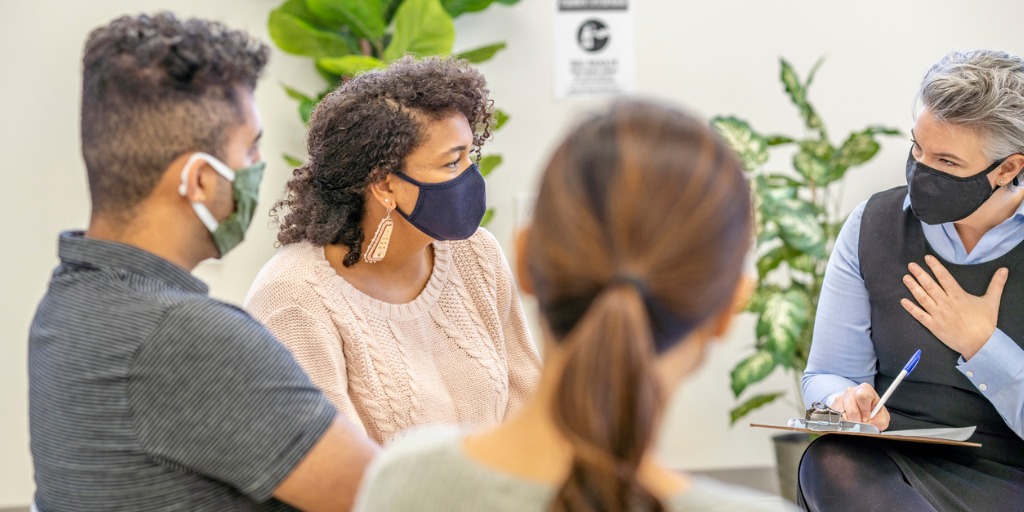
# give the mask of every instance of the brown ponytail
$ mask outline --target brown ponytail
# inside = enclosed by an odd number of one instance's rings
[[[527,269],[544,320],[566,355],[552,414],[558,428],[574,448],[570,472],[551,505],[552,511],[662,511],[665,507],[638,479],[638,468],[653,439],[663,397],[653,367],[656,355],[677,345],[690,332],[730,306],[744,257],[751,244],[751,194],[737,159],[704,123],[675,109],[647,101],[619,101],[607,112],[584,120],[557,149],[544,174],[528,240]]]
[[[555,422],[571,444],[574,455],[568,478],[556,497],[552,511],[583,511],[664,510],[662,504],[637,482],[637,469],[653,435],[659,399],[652,367],[652,344],[637,341],[650,339],[651,335],[643,300],[638,290],[627,283],[621,283],[602,291],[591,306],[589,312],[565,342],[568,356],[558,387],[554,413]],[[597,380],[605,380],[603,385],[596,385]]]

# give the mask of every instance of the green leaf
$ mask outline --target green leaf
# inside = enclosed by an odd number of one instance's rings
[[[299,101],[308,100],[312,101],[311,97],[293,88],[282,83],[281,86],[285,91],[287,96],[291,98]]]
[[[768,146],[775,146],[793,143],[795,140],[787,136],[780,135],[774,134],[776,135],[769,135],[765,137],[767,142]]]
[[[785,181],[780,181],[781,175],[769,175],[759,174],[754,180],[754,190],[761,203],[759,206],[767,216],[774,217],[774,213],[775,205],[780,201],[797,197],[799,186],[794,186]]]
[[[822,185],[830,170],[828,163],[809,153],[801,151],[795,154],[793,158],[793,165],[797,172],[806,179],[808,183],[812,183],[816,185]]]
[[[386,24],[390,24],[398,7],[402,2],[404,0],[385,0],[384,7],[383,11],[386,22]]]
[[[824,55],[817,60],[808,73],[808,77],[804,85],[805,91],[809,89],[813,81],[818,70],[824,62],[825,58]]]
[[[504,42],[500,42],[470,50],[457,54],[456,56],[461,59],[465,59],[474,64],[479,64],[490,60],[498,52],[506,48],[507,44]]]
[[[784,198],[771,205],[774,221],[778,224],[780,231],[780,236],[786,244],[805,253],[823,258],[827,256],[825,252],[825,234],[822,226],[818,219],[819,212],[814,205],[800,198]]]
[[[879,150],[880,146],[870,131],[852,132],[833,157],[833,171],[826,176],[822,183],[831,182],[842,178],[848,168],[864,164],[876,155]]]
[[[330,30],[320,25],[317,16],[309,11],[304,0],[289,0],[271,12],[268,21],[268,28],[271,38],[277,46],[287,53],[317,57],[343,56],[352,53],[352,42],[341,34]]]
[[[494,126],[491,128],[491,132],[494,132],[502,128],[507,121],[509,120],[510,116],[504,111],[500,109],[496,109],[494,112]]]
[[[786,188],[792,191],[791,197],[795,197],[795,191],[804,185],[804,183],[789,176],[773,173],[774,174],[763,175],[764,178],[763,183],[770,188]]]
[[[299,114],[300,118],[304,124],[308,124],[312,112],[315,108],[317,103],[311,99],[300,100],[299,107]]]
[[[835,240],[842,228],[845,223],[846,218],[844,218],[839,220],[835,222],[827,223],[825,226],[826,235],[829,240]]]
[[[883,135],[898,136],[902,136],[903,134],[899,129],[888,127],[874,125],[876,126],[869,126],[865,131],[872,134]]]
[[[811,303],[806,294],[797,288],[792,288],[782,293],[769,297],[758,319],[756,330],[759,339],[765,339],[764,348],[771,351],[775,361],[790,368],[800,338],[810,319]]]
[[[730,411],[730,424],[734,425],[738,420],[747,415],[754,410],[772,402],[785,393],[780,392],[757,395],[747,400],[743,403]]]
[[[293,168],[298,168],[305,164],[301,159],[287,153],[282,153],[282,157],[287,164],[289,166]]]
[[[384,36],[386,25],[384,14],[385,6],[381,0],[305,0],[309,10],[321,18],[333,24],[343,24],[348,26],[357,37],[364,39],[377,40]]]
[[[513,5],[517,4],[520,0],[495,0],[499,3],[507,5]]]
[[[347,77],[351,77],[370,70],[385,67],[386,63],[372,56],[360,55],[351,55],[342,57],[318,59],[316,64],[319,68],[332,74]]]
[[[408,53],[424,56],[450,54],[455,36],[453,21],[438,0],[405,0],[399,7],[395,15],[395,26],[392,38],[384,52],[383,59],[389,61],[399,58]]]
[[[822,139],[820,140],[805,140],[800,142],[800,150],[813,155],[818,158],[824,161],[830,160],[835,152],[835,148],[826,140]]]
[[[769,222],[757,236],[757,245],[762,245],[777,240],[780,235],[780,231],[778,225],[773,222]]]
[[[712,128],[722,136],[724,140],[738,155],[747,171],[753,171],[768,161],[767,141],[763,136],[754,131],[747,122],[732,116],[718,116],[711,120]]]
[[[808,100],[805,86],[801,83],[795,71],[789,63],[784,59],[780,59],[780,66],[781,68],[780,77],[785,89],[791,100],[799,109],[802,117],[807,128],[818,132],[825,139],[825,130],[823,122],[810,104]]]
[[[816,275],[820,273],[819,271],[820,264],[827,263],[827,259],[820,258],[804,253],[794,253],[786,260],[791,269]]]
[[[788,250],[785,245],[778,245],[759,257],[756,263],[759,277],[762,279],[771,271],[779,267],[782,262],[785,261],[788,254]]]
[[[501,155],[489,155],[482,157],[478,165],[480,173],[486,178],[496,167],[502,163],[503,159]]]
[[[322,69],[319,65],[315,65],[315,68],[318,74],[329,84],[327,92],[334,89],[336,86],[341,85],[342,77],[333,73],[331,73],[326,70]]]
[[[763,311],[768,299],[777,294],[781,293],[781,290],[775,285],[766,284],[760,283],[758,287],[754,292],[746,309],[746,311],[757,313],[759,313]]]
[[[490,223],[494,215],[494,209],[489,207],[486,211],[481,221],[480,226],[485,227]]]
[[[495,0],[441,0],[444,8],[453,18],[467,12],[475,12],[484,10],[492,4]]]
[[[735,396],[738,397],[747,386],[762,380],[770,374],[774,369],[776,365],[772,352],[762,350],[757,352],[740,362],[731,372],[731,385]]]
[[[792,102],[798,107],[802,108],[807,104],[806,91],[804,87],[792,66],[784,59],[780,59],[780,79],[784,86],[786,92],[789,96]]]

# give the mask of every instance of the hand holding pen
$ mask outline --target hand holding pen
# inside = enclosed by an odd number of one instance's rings
[[[891,384],[872,411],[869,417],[870,420],[875,417],[898,386],[906,376],[910,374],[916,366],[920,359],[921,354],[921,350],[918,349]]]
[[[886,391],[886,397],[880,397],[874,388],[869,384],[865,383],[847,389],[833,400],[831,407],[844,413],[843,416],[845,420],[872,424],[883,431],[889,427],[890,419],[888,411],[884,406],[885,402],[905,376],[911,372],[920,358],[920,351],[917,351]]]

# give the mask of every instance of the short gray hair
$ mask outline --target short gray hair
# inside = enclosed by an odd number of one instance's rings
[[[949,53],[932,66],[924,77],[917,98],[938,120],[976,130],[983,138],[983,152],[992,161],[1017,153],[1024,152],[1024,61],[1018,56],[1006,52],[990,50],[957,50]]]

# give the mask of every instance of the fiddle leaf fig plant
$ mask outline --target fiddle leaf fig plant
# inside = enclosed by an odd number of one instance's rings
[[[452,55],[455,39],[454,18],[466,13],[483,11],[493,4],[515,5],[520,0],[287,0],[270,13],[268,21],[269,33],[276,46],[285,52],[309,58],[326,82],[325,88],[313,96],[283,84],[285,94],[298,102],[298,114],[304,124],[308,124],[310,114],[320,100],[341,83],[357,74],[387,66],[389,62],[410,54],[420,57]],[[488,61],[507,46],[505,42],[496,42],[484,46],[463,51],[454,55],[476,64]],[[501,161],[500,155],[487,155],[479,164],[485,175],[493,171]],[[505,112],[496,110],[495,132],[510,118]],[[283,159],[295,168],[303,163],[297,158],[286,153]],[[483,225],[492,218],[494,212],[488,209]]]
[[[757,287],[747,310],[757,316],[754,351],[734,367],[731,373],[731,388],[739,404],[729,412],[733,424],[751,412],[784,396],[782,390],[751,395],[747,390],[779,369],[790,372],[795,379],[798,395],[811,344],[816,310],[829,254],[845,217],[839,213],[840,188],[847,172],[870,161],[880,149],[879,136],[901,135],[897,129],[880,126],[870,126],[851,133],[839,144],[832,144],[823,121],[808,98],[808,91],[822,60],[813,65],[806,81],[801,81],[793,67],[784,59],[780,59],[780,79],[791,102],[797,107],[806,131],[802,138],[759,132],[744,120],[734,116],[717,116],[710,123],[739,156],[750,178],[755,205]],[[780,147],[792,151],[791,169],[784,171],[768,167],[770,153]],[[794,403],[801,409],[798,396]]]

